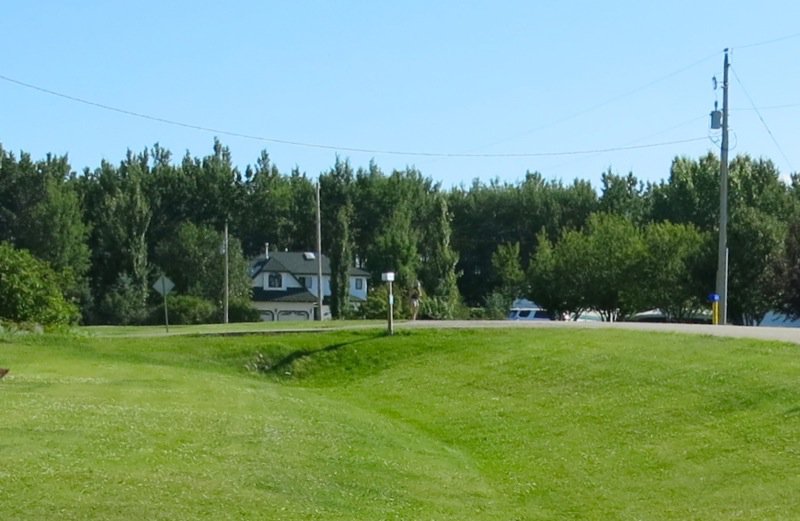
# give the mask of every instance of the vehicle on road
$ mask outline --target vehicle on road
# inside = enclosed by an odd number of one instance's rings
[[[512,307],[509,311],[507,318],[509,320],[519,321],[526,320],[553,320],[553,316],[546,310],[537,306],[533,306],[531,307]]]

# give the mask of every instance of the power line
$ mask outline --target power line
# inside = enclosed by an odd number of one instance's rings
[[[783,157],[790,169],[790,171],[794,171],[792,164],[785,152],[776,139],[773,133],[767,124],[761,113],[746,88],[745,88],[738,75],[735,68],[731,67],[734,77],[744,93],[763,125],[775,145]]]
[[[126,115],[170,125],[218,134],[270,143],[337,151],[402,156],[460,158],[513,158],[582,155],[618,151],[658,147],[704,140],[706,137],[700,137],[664,142],[630,146],[611,147],[599,149],[547,152],[517,153],[448,153],[373,149],[328,145],[264,137],[191,124],[120,108],[66,94],[8,77],[0,74],[0,79],[27,88],[75,102]]]
[[[642,85],[618,95],[596,104],[572,113],[561,119],[553,121],[515,135],[511,137],[485,145],[479,148],[489,147],[504,143],[565,122],[569,121],[620,100],[633,95],[663,81],[671,78],[721,54],[721,51],[713,53],[687,65],[673,71]]]
[[[706,138],[697,138],[629,147],[625,146],[602,149],[555,152],[523,153],[445,153],[374,149],[338,146],[265,137],[187,123],[124,109],[59,92],[9,77],[1,74],[0,79],[13,84],[86,105],[138,118],[175,126],[217,134],[270,143],[309,148],[338,151],[386,155],[453,158],[458,157],[471,158],[564,156],[601,153],[636,148],[648,148],[701,140]],[[631,90],[571,114],[559,120],[554,121],[504,140],[481,147],[493,146],[573,119],[577,117],[639,92],[696,66],[722,53],[716,52]],[[737,46],[737,50],[766,45],[800,37],[799,32],[768,40]],[[751,98],[752,105],[776,145],[786,160],[790,163]],[[783,106],[763,107],[763,109],[793,107],[798,105],[785,105]]]
[[[770,110],[790,108],[795,108],[800,107],[800,103],[790,103],[792,104],[771,105],[767,106],[744,108],[739,108],[729,109],[733,112],[743,111],[766,110]]]
[[[800,37],[800,32],[786,35],[772,39],[739,46],[738,45],[731,48],[737,50],[739,49],[743,49],[761,46],[767,45],[795,38]]]
[[[642,141],[648,139],[667,133],[687,125],[707,118],[708,116],[704,114],[673,125],[669,127],[647,135],[628,142],[622,146],[628,146],[633,145]],[[549,170],[556,170],[575,163],[576,160],[571,159],[549,167]],[[603,153],[599,152],[593,155],[598,156]]]

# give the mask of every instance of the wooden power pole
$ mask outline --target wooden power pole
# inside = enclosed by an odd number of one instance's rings
[[[727,323],[728,285],[728,257],[727,236],[728,214],[728,118],[729,111],[728,106],[728,74],[729,66],[728,49],[725,48],[723,79],[722,136],[720,162],[720,200],[718,261],[716,281],[716,292],[719,296],[719,323],[723,325]]]

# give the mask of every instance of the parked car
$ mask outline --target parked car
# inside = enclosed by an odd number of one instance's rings
[[[526,307],[522,308],[511,308],[508,315],[508,320],[522,321],[533,320],[553,320],[552,315],[547,311],[538,307]]]
[[[662,323],[669,322],[677,322],[669,317],[661,309],[652,309],[637,313],[628,318],[627,321],[634,322]],[[711,316],[710,312],[706,310],[702,310],[691,314],[690,316],[684,318],[678,322],[684,323],[707,324],[711,324]]]

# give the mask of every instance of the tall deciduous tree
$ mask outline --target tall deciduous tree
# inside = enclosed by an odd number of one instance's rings
[[[458,255],[454,250],[451,243],[451,222],[452,218],[445,197],[437,192],[432,195],[432,202],[428,219],[428,224],[421,235],[421,265],[418,270],[420,281],[430,296],[441,298],[453,305],[460,303],[460,296],[457,284],[459,275],[457,271]]]
[[[334,167],[326,173],[320,176],[323,237],[323,251],[327,251],[331,267],[331,292],[330,305],[332,316],[336,318],[343,318],[349,299],[349,277],[348,273],[352,262],[352,246],[351,223],[353,211],[352,193],[353,177],[353,171],[348,161],[343,161],[337,157]]]
[[[713,235],[702,233],[690,224],[674,224],[667,222],[650,224],[644,228],[643,237],[646,253],[641,279],[637,285],[638,300],[642,309],[661,309],[671,320],[684,321],[705,306],[705,297],[710,291],[708,283],[713,277],[708,268],[714,265],[709,255],[713,250]]]
[[[554,245],[547,236],[547,232],[543,229],[537,236],[538,247],[528,270],[528,279],[530,287],[530,296],[539,304],[556,316],[569,315],[577,317],[590,306],[585,288],[591,283],[591,273],[585,267],[584,262],[590,255],[588,244],[584,234],[577,230],[566,230]]]
[[[610,169],[601,175],[601,195],[599,201],[599,208],[601,212],[618,215],[637,225],[643,225],[651,213],[649,206],[650,199],[647,187],[630,172],[625,176],[614,174]]]
[[[589,215],[597,210],[597,195],[588,181],[576,181],[570,185],[565,185],[558,181],[546,181],[541,174],[528,172],[523,182],[517,185],[495,181],[486,185],[476,180],[469,189],[462,187],[452,190],[448,201],[453,212],[453,244],[460,257],[458,268],[463,274],[459,281],[459,287],[466,301],[471,304],[476,305],[483,301],[488,293],[495,289],[490,282],[491,266],[491,253],[502,243],[519,243],[522,266],[527,267],[536,250],[537,244],[535,238],[541,229],[545,229],[550,240],[557,240],[564,229],[578,229],[584,226]]]
[[[87,272],[89,265],[89,251],[87,243],[87,227],[84,221],[70,166],[66,156],[56,157],[48,154],[45,160],[33,162],[27,154],[23,154],[19,162],[0,148],[0,217],[1,239],[11,240],[17,247],[27,249],[38,258],[46,261],[58,274],[58,285],[71,301],[83,304],[88,300]]]
[[[368,252],[368,266],[371,271],[378,274],[389,271],[396,272],[396,284],[398,288],[408,288],[416,284],[419,265],[419,254],[417,248],[417,237],[411,222],[410,208],[399,207],[394,209],[389,216],[383,223]]]
[[[778,291],[774,283],[773,269],[781,255],[786,232],[785,223],[754,208],[746,206],[737,210],[731,221],[728,237],[729,252],[728,305],[728,320],[733,323],[748,325],[759,324],[768,310],[775,309],[779,304]]]
[[[533,296],[543,303],[549,301],[554,308],[550,311],[577,314],[589,308],[599,311],[604,320],[614,320],[619,316],[624,316],[635,310],[639,302],[639,295],[636,285],[641,283],[641,274],[644,255],[644,248],[639,231],[633,224],[621,217],[607,214],[596,214],[591,216],[584,231],[567,231],[551,251],[545,246],[540,256],[534,263],[533,278]],[[558,290],[554,285],[557,280],[559,284]],[[555,291],[561,292],[557,297]]]
[[[728,299],[728,317],[731,322],[745,324],[757,324],[762,320],[766,312],[778,306],[780,290],[774,275],[774,267],[781,257],[787,231],[786,223],[791,219],[791,200],[787,187],[780,179],[780,173],[771,161],[755,160],[745,154],[737,157],[730,163],[730,221],[728,233],[729,258]]]
[[[680,224],[692,223],[702,230],[713,230],[717,226],[719,213],[719,159],[710,153],[696,161],[685,157],[676,158],[671,165],[669,179],[653,188],[653,218],[657,221],[668,221]]]
[[[795,217],[789,225],[784,245],[783,254],[779,259],[775,269],[778,293],[780,310],[794,319],[800,318],[800,218]]]
[[[84,200],[88,201],[87,210],[93,227],[91,243],[93,252],[92,267],[95,300],[100,306],[98,320],[108,322],[136,322],[144,319],[146,312],[146,302],[149,289],[148,232],[152,216],[152,212],[144,190],[144,179],[147,168],[147,160],[144,154],[136,155],[130,151],[118,170],[106,162],[92,174],[86,172]],[[126,301],[125,312],[136,316],[120,317],[113,302]],[[116,299],[109,294],[115,291],[124,293],[124,299]]]
[[[224,257],[222,248],[224,240],[222,232],[206,226],[200,226],[186,221],[179,226],[174,236],[162,242],[156,250],[155,263],[175,282],[177,292],[203,298],[211,301],[221,308],[224,294]],[[244,257],[239,240],[229,236],[229,297],[231,301],[249,301],[251,288],[247,262]]]
[[[520,257],[520,247],[518,242],[513,244],[503,244],[499,245],[491,257],[493,276],[497,290],[509,304],[514,298],[522,296],[526,293],[526,285],[525,274],[522,268]]]
[[[288,248],[293,238],[291,207],[293,202],[291,185],[288,179],[281,175],[277,167],[271,163],[267,152],[263,150],[254,167],[248,167],[245,173],[246,185],[246,200],[241,227],[244,231],[245,248],[252,255],[262,251],[266,243],[270,243],[274,249]]]
[[[606,320],[615,320],[619,315],[624,316],[637,310],[637,292],[636,285],[641,283],[641,267],[644,251],[639,230],[629,220],[604,213],[591,216],[587,225],[586,238],[588,245],[588,256],[583,261],[581,269],[585,270],[589,284],[584,288],[588,306],[599,311]]]

